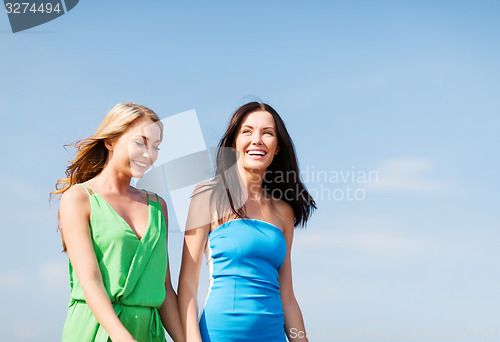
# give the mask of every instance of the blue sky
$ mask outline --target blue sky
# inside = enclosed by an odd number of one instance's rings
[[[243,103],[256,98],[269,103],[282,115],[296,146],[301,168],[310,172],[377,172],[377,182],[306,182],[309,189],[318,193],[318,208],[306,230],[297,230],[292,256],[295,291],[312,341],[340,341],[346,332],[359,331],[355,341],[371,341],[370,333],[384,331],[385,341],[429,340],[429,328],[440,341],[456,333],[460,340],[476,340],[480,337],[462,336],[462,328],[485,334],[487,329],[499,329],[499,228],[498,199],[500,78],[499,1],[354,1],[159,2],[122,1],[114,5],[82,1],[70,12],[50,23],[12,35],[6,13],[0,14],[0,101],[4,158],[0,172],[2,239],[0,251],[0,326],[6,341],[52,341],[59,340],[69,298],[66,254],[62,254],[56,227],[57,200],[48,205],[48,194],[72,157],[61,146],[91,135],[109,109],[118,102],[133,101],[150,107],[163,117],[195,109],[207,147],[217,145],[232,112]],[[177,277],[182,234],[172,226],[170,246],[173,279]],[[349,186],[364,192],[364,200],[335,200],[324,194]],[[408,337],[409,333],[424,335],[421,339]]]

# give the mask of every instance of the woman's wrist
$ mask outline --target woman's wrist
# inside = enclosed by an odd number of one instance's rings
[[[123,329],[123,330],[116,332],[112,334],[109,334],[112,342],[137,342],[129,332],[124,328]]]

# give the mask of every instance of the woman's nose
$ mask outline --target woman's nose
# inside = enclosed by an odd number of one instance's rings
[[[260,134],[256,132],[252,136],[252,143],[255,144],[259,144],[259,146],[262,142],[262,138]]]
[[[143,156],[149,159],[150,160],[154,159],[153,158],[153,154],[152,147],[147,145],[146,144],[143,152]]]

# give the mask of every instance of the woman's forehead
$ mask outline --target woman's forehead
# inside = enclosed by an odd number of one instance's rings
[[[270,125],[274,128],[275,124],[273,116],[268,112],[266,111],[256,111],[251,113],[250,113],[246,116],[242,122],[242,125],[250,125],[248,126],[257,125]]]
[[[130,128],[129,134],[133,136],[139,135],[144,136],[148,138],[155,138],[159,139],[161,133],[161,129],[157,122],[153,122],[152,120],[145,118],[137,120]]]

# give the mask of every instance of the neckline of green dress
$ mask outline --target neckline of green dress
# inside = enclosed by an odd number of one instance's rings
[[[148,233],[149,233],[151,224],[152,208],[152,207],[151,203],[155,203],[157,202],[152,202],[148,195],[148,222],[145,230],[143,235],[139,238],[139,237],[129,224],[106,200],[91,188],[93,192],[94,193],[89,196],[97,196],[102,199],[103,202],[110,208],[112,213],[118,217],[124,223],[126,227],[135,237],[140,243]]]

